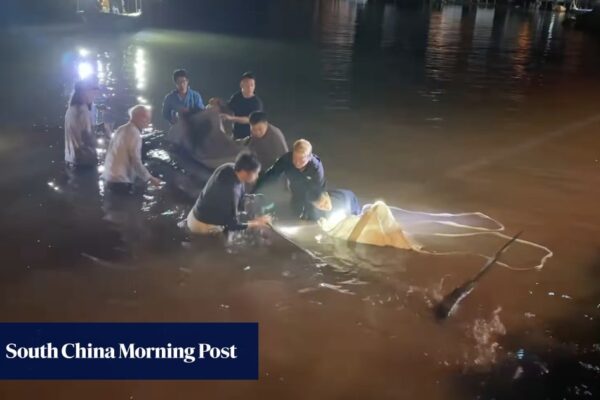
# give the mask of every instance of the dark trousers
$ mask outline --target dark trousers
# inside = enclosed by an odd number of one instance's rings
[[[124,195],[133,193],[133,184],[129,183],[117,182],[107,182],[105,188],[106,190],[111,192],[111,193]]]

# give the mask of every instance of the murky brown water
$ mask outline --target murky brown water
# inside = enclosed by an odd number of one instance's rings
[[[600,47],[597,38],[562,27],[562,15],[500,8],[470,8],[458,6],[397,8],[392,5],[332,0],[315,2],[294,21],[310,38],[287,35],[275,11],[265,13],[260,37],[147,29],[136,34],[94,36],[62,27],[23,28],[4,35],[0,42],[10,60],[0,67],[7,100],[1,108],[0,179],[3,197],[0,284],[0,315],[3,321],[259,321],[261,336],[260,381],[252,382],[2,382],[0,398],[98,399],[205,398],[425,398],[591,398],[600,394],[600,292],[598,288],[600,261],[600,114],[598,110]],[[435,256],[387,250],[341,249],[355,258],[337,267],[316,261],[275,235],[212,242],[188,240],[174,225],[189,210],[191,199],[180,188],[201,187],[201,178],[185,179],[153,152],[148,159],[151,168],[176,184],[124,201],[106,198],[95,176],[69,175],[63,170],[61,120],[69,86],[88,63],[104,85],[105,119],[121,123],[127,106],[146,100],[157,108],[171,85],[170,72],[184,65],[204,98],[231,95],[241,72],[251,69],[258,74],[258,90],[273,120],[291,140],[304,136],[312,140],[324,163],[331,186],[353,189],[364,202],[380,199],[406,209],[453,213],[481,211],[503,223],[509,233],[524,230],[524,238],[548,246],[555,254],[541,271],[516,272],[499,267],[485,278],[452,319],[441,324],[434,320],[430,306],[477,271],[483,260],[474,256]],[[519,266],[532,266],[537,254],[515,252],[510,260]],[[489,255],[499,243],[494,241],[472,244]],[[294,6],[289,6],[285,18],[294,20]],[[321,256],[341,253],[323,247]]]

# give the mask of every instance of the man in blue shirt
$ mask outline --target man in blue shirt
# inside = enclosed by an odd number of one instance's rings
[[[177,88],[167,95],[164,100],[162,113],[164,118],[171,124],[175,124],[180,117],[186,114],[205,109],[201,95],[197,92],[189,88],[189,79],[186,71],[182,69],[174,70],[173,79]]]

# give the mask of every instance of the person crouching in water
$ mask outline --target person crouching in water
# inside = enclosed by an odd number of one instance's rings
[[[325,190],[326,184],[323,165],[320,160],[312,151],[312,146],[310,142],[304,139],[299,139],[294,143],[292,151],[284,154],[258,180],[254,189],[254,193],[264,193],[265,186],[276,181],[283,174],[288,180],[291,193],[291,206],[294,217],[299,217],[305,219],[309,218],[313,206],[307,198],[309,192],[320,189]]]
[[[352,215],[359,215],[362,209],[356,195],[352,191],[345,189],[334,189],[330,190],[316,189],[307,194],[308,199],[314,207],[307,216],[308,220],[317,221],[323,218],[327,219],[336,214],[347,216]]]
[[[127,193],[131,191],[135,183],[139,180],[157,186],[162,184],[161,180],[151,175],[147,168],[144,165],[141,158],[142,141],[141,132],[150,124],[152,116],[151,109],[143,105],[137,105],[129,110],[130,119],[128,123],[119,127],[115,132],[110,141],[107,151],[104,166],[103,178],[105,179],[107,189],[116,192],[123,193]]]
[[[242,210],[245,191],[245,184],[251,184],[255,182],[260,172],[260,163],[255,155],[250,153],[242,153],[237,156],[235,163],[226,163],[217,168],[208,180],[194,206],[187,217],[187,226],[192,233],[201,234],[215,234],[227,231],[243,230],[247,228],[255,228],[265,226],[271,222],[271,218],[267,215],[258,217],[246,223],[240,222],[238,213]]]

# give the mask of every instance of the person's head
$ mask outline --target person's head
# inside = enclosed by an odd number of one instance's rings
[[[254,96],[255,89],[256,87],[256,83],[254,74],[250,72],[247,72],[242,75],[240,82],[240,88],[242,93],[244,97],[250,97]]]
[[[152,113],[150,107],[143,105],[136,105],[129,110],[130,121],[135,125],[141,130],[145,129],[151,122],[152,117]]]
[[[240,181],[244,183],[252,183],[256,181],[260,172],[261,165],[256,155],[252,153],[246,152],[241,152],[237,157],[235,163],[234,169]]]
[[[293,148],[293,164],[296,169],[300,170],[304,169],[310,160],[312,155],[312,146],[310,142],[304,139],[299,139],[294,143]]]
[[[308,192],[307,196],[309,201],[313,204],[313,206],[319,210],[324,211],[332,211],[332,204],[331,199],[327,191],[321,188],[319,188]]]
[[[189,82],[187,71],[183,69],[178,69],[173,72],[173,80],[176,86],[178,92],[183,93],[187,93]]]
[[[98,85],[94,82],[89,80],[83,80],[75,82],[74,89],[69,101],[69,106],[84,105],[89,106],[93,103],[94,99],[98,93],[99,89]]]
[[[249,117],[250,128],[252,136],[256,138],[262,138],[266,133],[268,129],[268,124],[267,113],[260,111],[255,111],[250,114]]]

